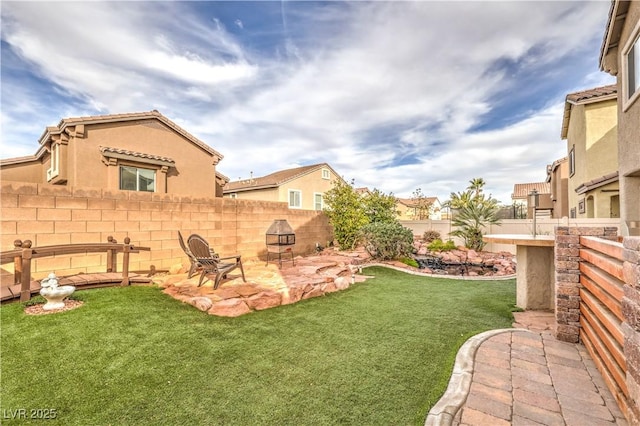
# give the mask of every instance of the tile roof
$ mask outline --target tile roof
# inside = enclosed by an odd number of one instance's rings
[[[338,174],[326,163],[322,163],[318,164],[305,166],[278,171],[265,176],[235,181],[227,183],[224,188],[224,193],[277,187],[284,183],[321,168],[327,168],[333,171],[336,176]]]
[[[175,164],[175,162],[172,158],[168,157],[161,156],[132,151],[118,148],[110,147],[106,147],[100,146],[99,149],[104,154],[117,154],[125,156],[153,160],[168,163]]]
[[[396,198],[397,202],[404,205],[408,207],[413,207],[417,205],[417,204],[414,199],[406,198]],[[436,201],[439,201],[437,197],[425,197],[426,201],[430,202],[431,204],[435,204]]]
[[[86,125],[95,124],[141,120],[155,119],[161,122],[205,151],[213,156],[218,157],[219,162],[224,156],[191,134],[166,117],[156,110],[147,112],[143,112],[90,116],[63,118],[56,127],[48,126],[38,141],[42,144],[46,143],[49,135],[61,133],[67,127],[82,124]]]
[[[576,188],[575,191],[578,194],[582,194],[610,183],[617,182],[619,179],[618,175],[618,171],[616,171],[597,178],[583,183]]]
[[[572,107],[574,105],[581,105],[605,101],[613,99],[617,99],[617,86],[614,84],[581,91],[568,94],[566,97],[561,132],[561,139],[565,140],[567,137]]]
[[[566,101],[575,104],[597,102],[595,101],[605,100],[600,98],[615,98],[615,96],[610,96],[617,94],[617,87],[615,84],[609,85],[595,88],[572,93],[568,94],[566,97]]]
[[[614,58],[613,62],[609,64],[605,63],[607,55],[611,49],[617,48],[619,44],[622,31],[630,3],[629,1],[611,0],[611,4],[608,16],[608,20],[606,26],[601,47],[599,62],[601,71],[604,71],[612,75],[617,75],[617,69],[611,69],[610,65],[613,65],[613,68],[617,68],[617,58]]]
[[[550,194],[551,190],[550,183],[544,182],[538,182],[534,183],[530,183],[514,184],[514,190],[512,194],[512,199],[526,199],[529,194],[535,189],[539,194]]]

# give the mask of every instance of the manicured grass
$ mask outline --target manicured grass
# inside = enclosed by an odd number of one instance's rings
[[[107,288],[78,292],[86,304],[69,312],[40,316],[25,316],[22,305],[12,304],[1,307],[1,390],[0,412],[6,417],[17,409],[56,409],[58,425],[267,424],[323,425],[330,424],[385,425],[423,424],[427,413],[446,389],[457,350],[468,337],[489,329],[511,327],[516,281],[464,281],[419,277],[375,266],[364,271],[377,277],[332,295],[234,318],[212,317],[165,295],[156,287]]]

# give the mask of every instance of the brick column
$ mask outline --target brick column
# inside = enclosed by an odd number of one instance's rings
[[[629,404],[631,412],[624,413],[635,425],[640,417],[640,409],[637,405],[640,401],[640,237],[625,237],[623,241],[624,250],[623,254],[624,258],[623,268],[625,285],[622,306],[624,317],[622,328],[625,336],[624,345],[624,353],[626,360],[627,368],[626,381],[629,392]]]
[[[580,236],[596,236],[612,240],[617,239],[617,227],[579,227],[557,226],[555,230],[555,265],[556,273],[555,280],[556,284],[555,291],[556,338],[560,340],[575,343],[579,343],[580,322],[580,297],[579,292],[581,288],[579,265]]]
[[[579,234],[571,233],[569,226],[556,226],[555,231],[555,298],[556,338],[560,340],[575,343],[579,341],[580,319],[579,305],[580,301],[579,291],[581,286],[579,282],[580,273],[579,268]]]

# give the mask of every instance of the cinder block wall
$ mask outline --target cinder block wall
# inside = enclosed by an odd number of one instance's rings
[[[244,259],[266,259],[265,232],[274,219],[286,219],[297,234],[294,255],[314,252],[316,242],[324,246],[333,239],[333,230],[323,212],[289,209],[286,203],[172,195],[126,191],[120,191],[3,181],[0,185],[0,247],[2,251],[13,249],[15,239],[31,240],[34,246],[81,243],[105,242],[111,235],[120,243],[128,236],[134,245],[150,247],[151,251],[132,255],[131,270],[149,270],[152,265],[159,269],[168,269],[175,264],[187,261],[177,239],[177,230],[186,238],[192,233],[197,233],[206,238],[215,250],[222,255],[241,253]],[[85,272],[104,272],[106,265],[106,255],[89,254],[38,259],[34,262],[34,278],[38,279],[53,271],[61,275]],[[4,265],[3,272],[8,273],[11,265]]]

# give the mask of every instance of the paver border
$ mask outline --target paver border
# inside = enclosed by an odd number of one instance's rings
[[[482,343],[490,338],[503,333],[521,331],[532,333],[530,330],[519,328],[510,328],[508,329],[500,329],[490,330],[473,336],[466,341],[461,347],[456,356],[455,362],[451,378],[445,392],[438,402],[431,408],[425,420],[425,426],[450,426],[459,410],[466,401],[469,393],[472,380],[475,363],[475,356],[478,349]]]

